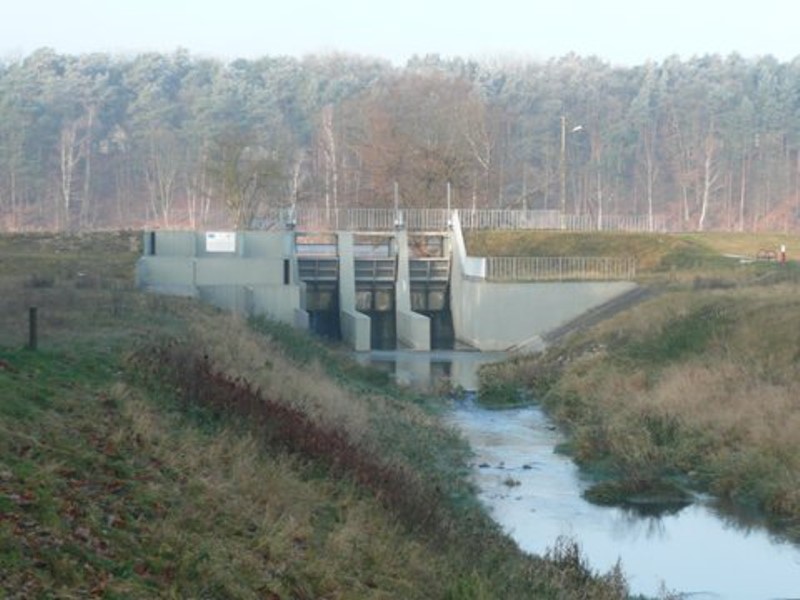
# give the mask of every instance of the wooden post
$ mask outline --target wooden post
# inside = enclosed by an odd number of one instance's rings
[[[29,307],[29,342],[28,346],[30,350],[37,351],[38,343],[38,322],[37,307]]]

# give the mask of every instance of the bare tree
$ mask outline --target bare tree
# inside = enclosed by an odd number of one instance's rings
[[[210,162],[210,172],[216,183],[216,189],[224,200],[235,226],[239,228],[246,227],[267,199],[267,193],[271,185],[281,178],[280,160],[274,153],[265,148],[251,143],[247,134],[240,133],[227,135],[218,140]]]
[[[59,178],[60,208],[57,212],[61,226],[69,228],[71,223],[75,180],[78,167],[86,148],[84,141],[85,131],[85,118],[81,116],[67,121],[61,126],[59,150]]]
[[[320,145],[323,158],[324,182],[324,193],[326,214],[329,212],[332,204],[334,209],[338,208],[339,173],[337,158],[337,141],[335,133],[333,120],[334,116],[334,110],[332,105],[328,104],[322,110],[320,130]]]
[[[720,174],[717,158],[717,152],[719,143],[714,130],[714,125],[712,120],[704,142],[703,167],[703,182],[699,216],[697,226],[698,231],[704,231],[710,202],[712,196],[717,190],[717,184]]]
[[[175,198],[180,167],[180,156],[179,145],[174,132],[166,129],[157,129],[150,132],[148,136],[148,152],[145,157],[144,172],[152,214],[167,228],[170,224],[170,218]]]

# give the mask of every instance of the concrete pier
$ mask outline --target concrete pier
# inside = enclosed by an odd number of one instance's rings
[[[371,347],[371,322],[368,316],[356,309],[355,257],[353,236],[353,232],[339,232],[338,237],[339,275],[339,298],[341,333],[342,339],[357,351],[368,351]]]
[[[411,285],[409,263],[408,237],[406,231],[398,231],[395,237],[397,249],[397,275],[395,295],[396,326],[398,346],[410,349],[424,351],[431,351],[431,326],[429,318],[412,310],[411,301]]]

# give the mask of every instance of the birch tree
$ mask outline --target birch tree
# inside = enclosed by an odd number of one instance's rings
[[[655,186],[660,170],[659,165],[658,148],[660,124],[658,82],[658,76],[655,70],[655,65],[651,64],[646,65],[646,73],[640,90],[633,102],[629,119],[636,130],[637,138],[637,155],[640,172],[644,182],[649,232],[654,230],[654,196]]]
[[[720,173],[717,156],[718,152],[719,141],[712,122],[710,126],[704,142],[703,149],[702,191],[701,198],[699,215],[697,223],[697,231],[705,231],[705,224],[711,200],[713,195],[717,190],[717,184],[720,177]]]

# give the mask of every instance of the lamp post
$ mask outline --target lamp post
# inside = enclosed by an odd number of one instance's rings
[[[561,133],[560,160],[559,164],[560,168],[560,210],[562,222],[562,229],[564,225],[563,218],[565,213],[566,205],[566,117],[562,115],[561,118]]]
[[[567,121],[566,116],[562,115],[560,120],[561,124],[560,167],[560,206],[562,229],[566,226],[564,219],[566,212],[566,190],[567,168]],[[577,125],[571,129],[570,133],[575,133],[583,129],[583,125]]]

